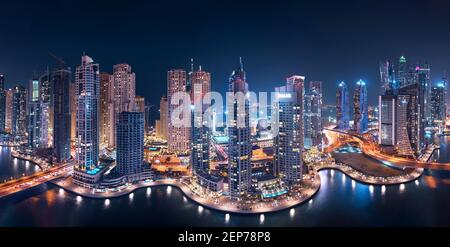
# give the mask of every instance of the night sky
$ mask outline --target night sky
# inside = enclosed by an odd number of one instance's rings
[[[363,78],[369,85],[369,103],[375,104],[379,81],[378,66],[380,60],[390,57],[397,60],[400,55],[405,55],[409,62],[427,61],[431,64],[433,81],[441,77],[444,69],[450,72],[450,5],[448,1],[379,1],[296,1],[194,1],[100,1],[96,0],[52,1],[27,1],[16,0],[0,2],[0,73],[5,73],[8,88],[17,83],[26,84],[35,72],[41,74],[47,66],[54,67],[55,61],[48,55],[49,51],[64,59],[73,70],[80,62],[80,57],[84,51],[98,62],[102,71],[112,72],[112,64],[125,62],[130,64],[136,73],[138,94],[144,96],[153,104],[158,104],[160,96],[166,92],[166,71],[171,68],[189,68],[189,61],[191,57],[206,70],[212,72],[212,86],[214,90],[225,91],[229,74],[238,64],[239,56],[243,57],[250,89],[254,91],[269,91],[284,82],[286,77],[293,74],[304,75],[307,80],[323,80],[325,103],[335,103],[335,92],[339,81],[343,80],[351,85],[351,90],[358,79]]]

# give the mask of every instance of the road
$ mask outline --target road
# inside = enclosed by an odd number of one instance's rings
[[[404,169],[407,168],[424,168],[442,170],[450,170],[450,163],[427,162],[409,159],[401,157],[397,157],[390,155],[382,153],[377,143],[370,141],[363,137],[355,133],[350,133],[346,131],[339,130],[333,129],[324,129],[325,135],[329,139],[330,143],[330,147],[335,148],[346,144],[352,142],[357,143],[363,153],[368,156],[378,160],[388,166],[400,168]],[[332,150],[327,148],[327,152],[328,151]]]
[[[38,172],[32,175],[23,177],[0,184],[0,198],[34,187],[52,180],[58,178],[66,176],[73,172],[73,162],[64,164],[49,168],[44,171]]]

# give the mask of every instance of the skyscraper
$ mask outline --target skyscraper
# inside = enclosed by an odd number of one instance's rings
[[[407,84],[407,65],[406,58],[403,56],[401,56],[399,60],[398,68],[397,73],[397,81],[400,87],[406,86]]]
[[[13,89],[12,116],[12,133],[17,140],[21,140],[21,137],[24,137],[27,131],[27,108],[26,110],[27,103],[26,101],[27,97],[27,93],[24,87],[20,85],[16,85]]]
[[[81,65],[77,67],[76,74],[77,93],[76,95],[77,99],[76,144],[76,170],[83,172],[88,172],[95,169],[98,165],[99,147],[99,135],[98,137],[99,123],[99,65],[94,63],[93,59],[86,55],[83,55],[81,61]],[[74,180],[78,178],[82,180],[82,176],[74,176]]]
[[[444,84],[440,82],[437,86],[433,86],[431,90],[431,103],[430,101],[431,120],[434,126],[443,126],[445,123],[446,114],[445,97],[445,91]]]
[[[41,114],[42,112],[40,96],[39,80],[37,78],[33,78],[29,84],[28,107],[28,142],[29,146],[35,148],[40,146],[42,140],[41,137],[41,127],[42,129],[41,120]]]
[[[192,140],[191,157],[192,165],[194,174],[200,176],[204,173],[208,173],[209,169],[209,154],[210,130],[208,122],[204,114],[209,104],[203,104],[203,99],[206,93],[210,92],[211,82],[211,77],[209,72],[203,71],[200,66],[199,71],[195,71],[190,74],[191,84],[191,89],[190,91],[193,109],[192,110],[192,117],[191,119],[192,123],[191,128],[192,132],[191,139]]]
[[[339,85],[338,90],[336,94],[336,115],[337,127],[342,130],[344,130],[349,129],[350,113],[350,109],[349,94],[347,85],[343,81],[339,83]]]
[[[12,125],[13,107],[13,90],[11,89],[7,89],[9,90],[5,90],[6,99],[5,102],[6,102],[5,107],[5,130],[9,133],[13,132],[12,131]]]
[[[274,109],[272,112],[272,120],[274,123],[274,165],[276,173],[285,183],[291,186],[295,185],[301,180],[302,172],[303,129],[303,121],[302,117],[303,113],[304,81],[304,76],[292,76],[287,79],[287,85],[282,87],[275,88],[275,96]]]
[[[156,120],[156,125],[155,123],[156,131],[156,136],[165,140],[169,139],[168,138],[168,104],[166,96],[162,96],[160,101],[160,105],[159,109],[160,115],[159,120]]]
[[[141,178],[139,177],[143,167],[144,145],[144,112],[128,112],[124,111],[118,114],[118,118],[116,124],[116,137],[117,143],[116,147],[117,155],[116,163],[117,161],[116,171],[122,176],[126,176],[128,181],[131,182],[137,181]]]
[[[244,70],[242,60],[240,60],[240,64],[238,68],[233,71],[229,79],[229,92],[235,95],[234,99],[227,101],[227,109],[228,113],[227,122],[229,142],[228,144],[229,192],[230,198],[234,199],[238,199],[248,193],[251,188],[251,163],[252,151],[249,114],[249,100],[246,96],[248,92],[248,85],[246,81],[246,74]]]
[[[398,89],[399,88],[395,78],[395,71],[393,63],[390,62],[390,60],[386,60],[380,63],[380,95],[384,95],[388,91],[395,93]]]
[[[305,143],[306,139],[310,140],[310,144],[314,146],[321,144],[322,134],[322,124],[321,120],[322,100],[322,81],[311,81],[309,87],[309,91],[307,95],[305,94],[304,118],[305,128],[304,127],[305,137]]]
[[[52,73],[52,95],[53,103],[52,103],[54,111],[53,116],[54,116],[53,139],[53,155],[57,163],[68,161],[71,157],[71,145],[70,141],[71,125],[70,93],[71,79],[71,71],[68,69],[58,69]]]
[[[114,96],[112,93],[114,89],[113,83],[111,75],[105,72],[100,72],[100,104],[99,108],[100,113],[99,128],[99,138],[100,146],[103,147],[109,146],[110,133],[115,128],[111,128],[111,124],[114,124],[114,122],[111,122],[110,111],[110,106],[109,102],[114,100],[109,98]]]
[[[420,85],[417,83],[416,83],[400,88],[397,102],[396,119],[396,148],[399,155],[409,156],[414,155],[419,155],[421,150],[424,137],[424,130],[421,119],[420,112],[422,107],[420,103]]]
[[[366,84],[363,80],[359,80],[356,84],[356,87],[355,92],[353,96],[353,115],[354,129],[359,132],[361,133],[367,131],[368,124],[367,101],[367,91]]]
[[[5,76],[2,74],[0,74],[0,132],[4,132],[5,131],[6,123],[6,101],[5,82]]]
[[[190,128],[188,127],[189,121],[186,122],[186,119],[180,119],[186,123],[184,124],[180,123],[176,123],[172,121],[172,115],[174,111],[182,100],[181,95],[178,94],[181,92],[188,92],[187,89],[186,70],[176,69],[168,71],[167,78],[167,83],[168,89],[167,93],[168,111],[168,133],[170,133],[168,136],[168,148],[169,152],[177,153],[181,153],[186,152],[190,150]]]
[[[431,98],[431,88],[430,67],[428,63],[424,63],[416,67],[417,79],[420,86],[420,103],[422,104],[423,108],[423,114],[421,114],[424,127],[430,124],[431,124],[431,106],[430,102]]]
[[[118,114],[123,111],[127,111],[131,112],[135,111],[135,99],[136,95],[135,88],[135,74],[132,70],[131,66],[127,64],[117,64],[113,66],[113,76],[112,74],[114,93],[114,101],[113,99],[114,107],[114,119],[111,119],[114,124],[111,125],[111,129],[112,133],[116,133],[115,129],[117,121]],[[109,146],[112,147],[116,145],[116,140],[111,140]]]
[[[72,82],[70,85],[70,102],[71,122],[71,139],[71,143],[74,144],[76,140],[76,120],[77,106],[77,102],[76,91],[77,87],[76,83]]]
[[[378,118],[379,134],[379,138],[378,142],[380,145],[393,146],[395,145],[396,115],[395,110],[396,112],[396,97],[393,95],[387,94],[389,95],[383,95],[379,96],[379,114]]]
[[[40,136],[42,146],[48,147],[52,146],[53,142],[53,109],[51,96],[51,73],[48,69],[44,74],[40,76],[39,80],[39,84],[41,108],[41,129],[40,133],[41,137]]]

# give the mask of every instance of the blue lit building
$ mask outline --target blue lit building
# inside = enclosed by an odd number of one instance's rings
[[[77,67],[76,74],[76,95],[77,103],[76,126],[76,140],[75,144],[76,152],[76,165],[74,171],[74,182],[80,185],[89,187],[98,182],[98,178],[90,174],[90,170],[94,170],[98,167],[99,147],[99,73],[99,65],[94,63],[94,61],[89,56],[83,55],[82,58],[81,65]]]
[[[71,157],[71,147],[70,138],[71,124],[70,93],[69,94],[71,83],[71,71],[67,69],[61,69],[53,72],[52,75],[53,110],[54,108],[53,115],[53,155],[57,163],[68,161]]]
[[[368,127],[368,111],[367,90],[366,85],[364,81],[360,80],[357,83],[356,88],[354,92],[353,104],[354,108],[354,129],[359,132],[361,133],[367,131]]]
[[[229,194],[232,199],[238,199],[245,195],[250,191],[252,183],[251,178],[251,165],[252,149],[249,116],[249,101],[246,95],[248,91],[248,85],[246,81],[246,75],[243,66],[242,59],[238,68],[232,72],[229,81],[229,92],[239,96],[235,97],[231,102],[227,102],[227,122],[229,142],[228,151],[228,158],[229,170],[228,174],[229,178]]]
[[[338,129],[344,130],[349,129],[350,113],[350,108],[349,95],[348,88],[345,82],[340,82],[339,85],[338,90],[336,94],[336,117],[337,125]]]

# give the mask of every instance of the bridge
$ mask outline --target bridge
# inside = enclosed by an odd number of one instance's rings
[[[415,160],[402,157],[393,156],[382,152],[378,144],[372,141],[367,138],[369,136],[347,131],[332,129],[328,129],[324,129],[324,133],[330,142],[329,146],[325,148],[325,152],[330,152],[340,146],[350,143],[357,143],[361,150],[364,154],[379,161],[388,166],[395,167],[403,169],[410,168],[424,168],[440,170],[450,170],[450,163],[446,163],[428,162],[419,160]]]
[[[39,185],[50,181],[54,179],[63,177],[67,176],[73,172],[73,162],[61,164],[33,174],[33,175],[23,177],[0,184],[0,198],[31,188],[35,187]]]

